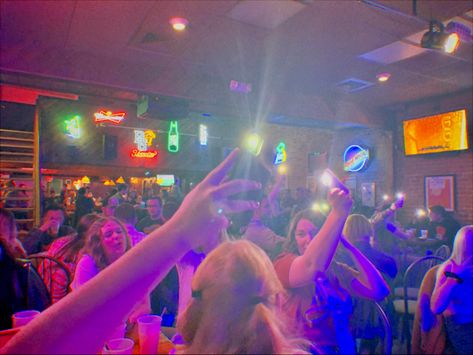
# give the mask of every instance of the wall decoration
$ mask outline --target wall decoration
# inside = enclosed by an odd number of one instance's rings
[[[66,135],[72,138],[76,139],[80,138],[80,131],[81,133],[80,126],[80,116],[76,115],[72,119],[64,121],[65,125],[65,131]]]
[[[349,145],[345,150],[343,155],[344,169],[346,171],[353,172],[357,172],[365,167],[370,156],[369,154],[369,150],[362,147],[358,145]]]
[[[273,164],[276,165],[278,165],[283,163],[287,160],[286,146],[284,142],[281,142],[277,145],[276,150],[276,154],[274,158]]]
[[[178,152],[179,150],[179,135],[178,122],[176,121],[171,121],[170,124],[168,134],[168,151],[171,152]]]
[[[206,125],[202,124],[200,124],[199,127],[199,142],[201,146],[207,146],[208,142],[208,129]]]
[[[375,195],[375,183],[373,182],[370,182],[366,183],[361,183],[361,195],[362,205],[365,206],[371,207],[375,207],[375,200],[376,202]]]
[[[454,175],[448,175],[446,176],[426,176],[424,181],[425,206],[428,210],[428,208],[435,205],[440,205],[444,207],[447,211],[454,211],[455,206],[454,195],[454,181],[455,183]]]
[[[156,138],[156,134],[151,130],[141,131],[143,130],[134,130],[134,142],[137,146],[137,149],[132,149],[130,156],[133,158],[155,158],[158,154],[158,150],[149,150],[153,143],[153,139]]]
[[[121,112],[113,113],[110,111],[101,110],[101,111],[94,113],[94,119],[95,123],[110,122],[114,124],[120,124],[124,119],[126,114],[125,112]]]

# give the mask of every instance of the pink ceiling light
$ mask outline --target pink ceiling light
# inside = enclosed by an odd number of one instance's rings
[[[169,22],[172,26],[175,31],[184,31],[189,23],[190,22],[186,19],[181,17],[172,17]]]

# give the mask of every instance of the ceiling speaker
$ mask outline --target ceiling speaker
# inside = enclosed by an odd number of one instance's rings
[[[142,96],[137,103],[137,116],[140,118],[146,118],[162,120],[177,120],[187,118],[189,111],[189,102],[186,100],[181,98],[163,97]]]

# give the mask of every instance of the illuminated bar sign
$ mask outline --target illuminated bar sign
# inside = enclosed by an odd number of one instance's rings
[[[161,186],[171,186],[175,184],[175,176],[173,175],[158,175],[160,174],[156,175],[156,184],[160,185]]]
[[[199,127],[199,141],[201,146],[207,146],[208,142],[208,130],[206,125],[202,124],[200,124]]]
[[[126,113],[124,112],[113,113],[110,111],[101,110],[101,111],[94,113],[94,117],[95,123],[110,122],[114,124],[120,124],[123,120],[125,116]]]
[[[178,122],[176,121],[171,121],[168,133],[168,151],[171,152],[178,152],[179,150],[179,139]]]
[[[80,116],[76,115],[72,119],[64,121],[65,125],[65,129],[66,135],[75,139],[80,138]]]
[[[361,170],[366,164],[369,159],[369,150],[365,149],[358,145],[351,145],[346,148],[343,156],[344,166],[345,171],[353,172],[357,172]]]
[[[158,150],[149,150],[148,148],[152,146],[153,141],[156,137],[156,134],[151,130],[141,131],[143,130],[134,130],[134,142],[137,146],[137,149],[133,149],[129,155],[133,158],[146,158],[150,159],[155,158],[158,154]]]
[[[131,157],[134,158],[147,158],[151,159],[156,157],[158,155],[158,151],[156,150],[142,151],[137,149],[133,149],[130,154]]]
[[[287,157],[286,151],[286,147],[284,142],[280,142],[276,148],[276,154],[273,163],[274,165],[278,165],[283,163],[286,161]]]

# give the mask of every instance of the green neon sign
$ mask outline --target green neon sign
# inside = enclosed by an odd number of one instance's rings
[[[171,152],[178,152],[179,150],[179,139],[178,122],[176,121],[171,121],[168,133],[168,151]]]

